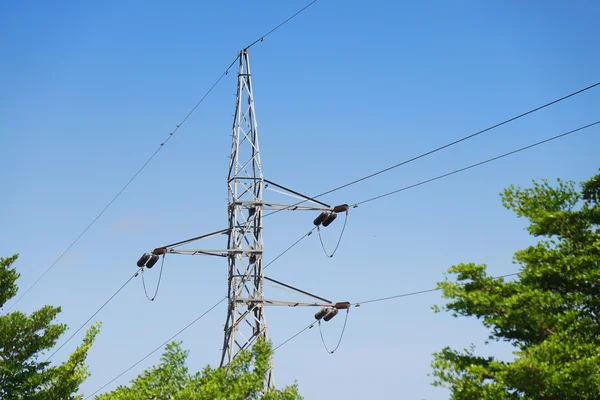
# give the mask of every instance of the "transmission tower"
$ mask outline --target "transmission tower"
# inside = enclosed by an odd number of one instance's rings
[[[263,272],[263,238],[262,219],[264,210],[305,210],[321,212],[313,222],[316,227],[329,225],[334,220],[339,212],[349,212],[346,204],[334,207],[264,178],[260,158],[259,142],[248,48],[239,53],[239,63],[235,112],[232,130],[232,143],[227,181],[228,189],[228,228],[156,248],[150,254],[146,253],[140,258],[137,265],[142,268],[153,268],[161,255],[172,254],[205,255],[228,258],[228,303],[220,367],[225,366],[234,360],[240,351],[248,349],[260,338],[268,338],[264,306],[284,306],[295,307],[302,306],[321,307],[315,318],[327,321],[337,314],[339,309],[349,309],[350,302],[334,302],[266,276]],[[264,281],[301,295],[310,297],[312,301],[303,302],[266,299],[264,295]],[[227,247],[223,249],[180,249],[180,247],[193,242],[227,234]],[[262,201],[265,189],[294,198],[296,202],[292,204]],[[272,386],[272,369],[270,369],[265,380],[265,387]]]
[[[263,244],[262,225],[264,180],[261,168],[258,134],[258,127],[254,105],[253,89],[248,50],[244,49],[239,56],[240,60],[238,74],[236,104],[232,133],[232,144],[228,176],[228,218],[229,222],[228,235],[228,296],[229,300],[221,362],[221,366],[232,361],[238,351],[245,349],[260,337],[267,337],[267,325],[265,319],[263,304],[264,295],[263,288],[264,276],[262,266]]]

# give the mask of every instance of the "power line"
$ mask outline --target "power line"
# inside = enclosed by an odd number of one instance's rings
[[[304,239],[312,234],[312,232],[318,227],[315,227],[301,237],[295,242],[277,256],[263,267],[263,270],[270,266],[272,264],[294,247]]]
[[[599,124],[600,124],[600,120],[595,122],[550,138],[535,143],[486,160],[468,166],[427,180],[380,195],[355,203],[352,207],[356,207],[360,205],[410,189],[462,172],[485,164],[523,151],[540,145],[566,136]]]
[[[352,303],[353,306],[358,307],[365,304],[384,301],[400,298],[413,296],[421,294],[433,292],[441,290],[440,288],[434,288],[430,289],[400,294],[386,297],[373,299],[354,303]],[[520,273],[512,273],[494,277],[492,277],[492,280],[496,280],[499,279],[518,275]]]
[[[305,331],[309,329],[312,329],[317,322],[318,321],[315,321],[310,324],[292,336],[277,346],[278,347],[273,348],[273,351],[275,351],[295,338]]]
[[[45,360],[48,361],[66,345],[69,341],[73,339],[75,335],[81,331],[105,306],[115,297],[116,297],[119,292],[134,278],[140,273],[137,270],[130,278],[126,280],[124,284],[103,303],[84,323],[64,342]]]
[[[272,33],[304,11],[315,3],[316,3],[317,0],[313,0],[313,1],[309,3],[301,9],[278,25],[262,36],[247,46],[246,45],[245,50],[249,49],[250,48],[259,42],[261,42],[268,36]]]
[[[373,302],[384,301],[398,298],[414,296],[415,295],[423,294],[440,290],[439,288],[433,288],[435,289],[430,289],[412,292],[381,298],[354,303],[352,305],[356,306],[354,307],[359,307],[360,305],[369,303]]]
[[[318,198],[374,177],[399,167],[410,163],[470,139],[519,119],[570,98],[596,87],[600,85],[600,81],[591,85],[549,102],[530,110],[510,118],[479,131],[416,156],[383,169],[370,174],[324,192],[312,197],[314,199]],[[292,208],[305,202],[305,200],[299,202],[282,209],[276,210],[264,216],[264,218],[282,211]]]
[[[197,322],[227,299],[227,297],[224,297],[217,303],[210,308],[198,317],[168,339],[149,353],[125,370],[101,387],[94,392],[90,395],[85,398],[85,400],[89,399],[106,387],[138,365],[153,354],[162,348],[174,339],[179,335]]]
[[[121,189],[92,221],[63,252],[25,291],[6,311],[5,315],[17,305],[44,277],[86,233],[127,188],[154,158],[164,146],[179,129],[203,102],[223,78],[227,75],[229,70],[239,58],[239,54],[229,65],[208,90],[183,119],[176,126],[174,130],[170,132],[168,137],[164,140],[154,152]],[[301,9],[246,47],[247,49],[253,46],[274,32],[308,8],[318,0],[314,0]]]

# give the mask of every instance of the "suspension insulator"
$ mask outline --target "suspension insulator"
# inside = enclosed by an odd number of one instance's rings
[[[327,313],[326,314],[323,318],[326,322],[330,320],[338,314],[338,310],[334,308],[332,309],[328,309]]]
[[[315,315],[315,319],[320,320],[327,314],[328,310],[327,308],[322,308],[322,309],[318,311]]]
[[[157,255],[161,255],[166,253],[167,249],[164,247],[160,247],[162,248],[155,248],[152,252],[152,254]]]
[[[328,213],[324,211],[313,221],[313,222],[315,226],[318,226],[322,224],[326,219],[328,215]]]
[[[341,205],[335,206],[333,209],[334,212],[339,213],[348,211],[349,207],[349,205],[347,204],[343,204]]]
[[[349,302],[338,302],[334,304],[334,307],[339,310],[342,309],[349,309],[351,305],[351,303]]]
[[[137,266],[141,268],[142,267],[143,267],[150,258],[150,256],[148,253],[144,253],[137,262]]]
[[[337,215],[335,212],[331,212],[333,213],[330,213],[322,224],[325,227],[329,226],[337,217]]]
[[[146,264],[146,267],[150,269],[151,268],[158,262],[159,258],[159,256],[157,255],[152,255]]]

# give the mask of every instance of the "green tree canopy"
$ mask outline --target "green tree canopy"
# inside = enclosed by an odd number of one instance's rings
[[[67,361],[57,366],[51,366],[49,361],[40,361],[44,356],[44,351],[51,349],[66,329],[66,325],[53,323],[61,307],[45,306],[29,315],[16,311],[0,316],[0,400],[55,400],[80,399],[82,395],[76,395],[80,385],[88,376],[87,368],[85,364],[87,353],[99,330],[99,325],[94,325],[88,330],[81,345],[72,353]],[[15,255],[9,258],[0,258],[0,307],[17,294],[16,281],[19,275],[13,265],[19,255]]]
[[[514,348],[514,360],[502,361],[492,357],[477,356],[474,347],[460,351],[446,348],[435,354],[433,362],[435,385],[449,388],[453,400],[480,399],[532,399],[583,400],[600,399],[600,230],[600,174],[578,186],[572,182],[559,181],[555,187],[544,181],[533,184],[532,188],[509,187],[502,195],[503,205],[528,221],[528,232],[541,239],[537,244],[515,253],[515,261],[521,266],[517,280],[494,279],[486,274],[486,265],[462,264],[449,268],[449,273],[456,275],[456,282],[446,280],[438,284],[448,302],[444,307],[436,307],[437,312],[444,309],[456,316],[477,317],[490,331],[490,340],[509,342]]]
[[[263,383],[270,364],[272,352],[270,344],[259,340],[250,351],[243,351],[228,367],[215,369],[207,367],[202,371],[191,375],[186,365],[188,351],[183,350],[179,341],[168,344],[159,364],[148,369],[132,380],[130,386],[120,386],[112,392],[98,396],[96,400],[212,400],[216,399],[225,400],[259,399],[268,400],[300,400],[296,385],[286,387],[282,390],[271,389],[263,392]]]

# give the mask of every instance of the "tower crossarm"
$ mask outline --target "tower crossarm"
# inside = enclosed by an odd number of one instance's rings
[[[158,255],[165,254],[163,253],[169,252],[173,249],[180,246],[200,240],[206,239],[222,235],[228,234],[229,228],[216,231],[205,234],[188,239],[162,246],[155,248],[152,252],[153,254]]]
[[[215,256],[226,257],[231,254],[234,255],[246,256],[262,254],[262,250],[248,249],[243,249],[236,248],[232,249],[187,249],[183,250],[173,249],[167,251],[167,253],[173,254],[196,255],[210,255]]]
[[[265,210],[287,210],[294,211],[298,210],[321,211],[330,211],[334,208],[330,207],[315,206],[309,205],[290,204],[270,202],[261,201],[263,202],[249,201],[240,201],[236,203],[242,208],[252,208],[257,206],[261,206]]]
[[[277,300],[254,298],[237,298],[236,301],[237,303],[248,304],[260,304],[266,306],[279,306],[296,307],[300,306],[315,307],[333,307],[335,303],[315,302],[303,302],[293,301]]]

